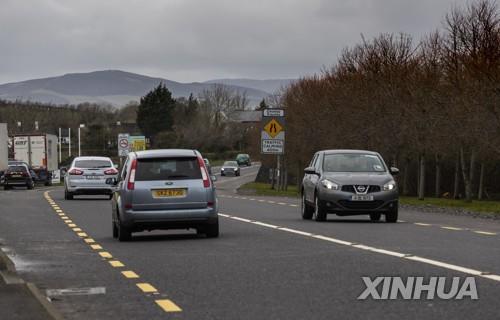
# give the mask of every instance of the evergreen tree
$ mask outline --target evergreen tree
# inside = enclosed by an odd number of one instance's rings
[[[173,122],[173,113],[175,106],[175,101],[172,97],[171,93],[162,82],[157,87],[141,98],[137,113],[137,124],[144,134],[152,140],[159,132],[172,130]]]

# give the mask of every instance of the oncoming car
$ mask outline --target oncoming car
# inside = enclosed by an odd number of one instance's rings
[[[110,185],[105,183],[107,178],[116,178],[118,175],[118,171],[110,158],[106,157],[99,157],[86,156],[82,157],[78,157],[74,159],[64,178],[65,194],[65,200],[72,200],[75,195],[108,195],[111,200],[113,189]]]
[[[378,221],[384,214],[386,222],[396,222],[398,218],[398,189],[393,177],[400,171],[396,168],[388,168],[380,155],[376,152],[359,150],[324,150],[316,153],[309,166],[305,170],[302,186],[302,219],[313,219],[317,221],[324,221],[330,212],[341,216],[369,214],[371,221]]]
[[[219,233],[218,212],[218,205],[213,181],[216,177],[210,176],[200,153],[194,150],[178,149],[167,149],[130,152],[118,179],[108,179],[107,183],[117,187],[112,202],[112,224],[113,236],[121,241],[129,240],[132,233],[146,230],[165,229],[184,229],[195,228],[198,234],[204,234],[208,237],[218,237]]]
[[[241,176],[239,175],[241,174],[239,165],[237,161],[225,161],[222,167],[221,168],[221,176],[226,176],[229,174],[237,176]]]

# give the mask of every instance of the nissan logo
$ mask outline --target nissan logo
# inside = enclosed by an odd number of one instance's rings
[[[366,189],[366,187],[364,186],[357,186],[357,190],[360,192],[364,192]]]

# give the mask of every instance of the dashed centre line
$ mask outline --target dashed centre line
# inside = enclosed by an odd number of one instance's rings
[[[220,216],[241,222],[250,223],[277,230],[295,234],[307,237],[330,242],[366,251],[387,255],[407,260],[419,262],[451,270],[457,271],[475,276],[484,278],[500,282],[500,275],[490,274],[489,272],[481,271],[444,262],[413,255],[413,254],[404,253],[363,245],[364,244],[354,243],[322,235],[313,234],[305,231],[269,224],[262,222],[248,219],[226,214],[219,214]]]

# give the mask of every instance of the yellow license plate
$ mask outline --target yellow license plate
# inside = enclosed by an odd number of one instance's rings
[[[155,198],[159,198],[178,197],[182,197],[186,196],[186,189],[161,189],[159,190],[152,190],[153,196]]]

